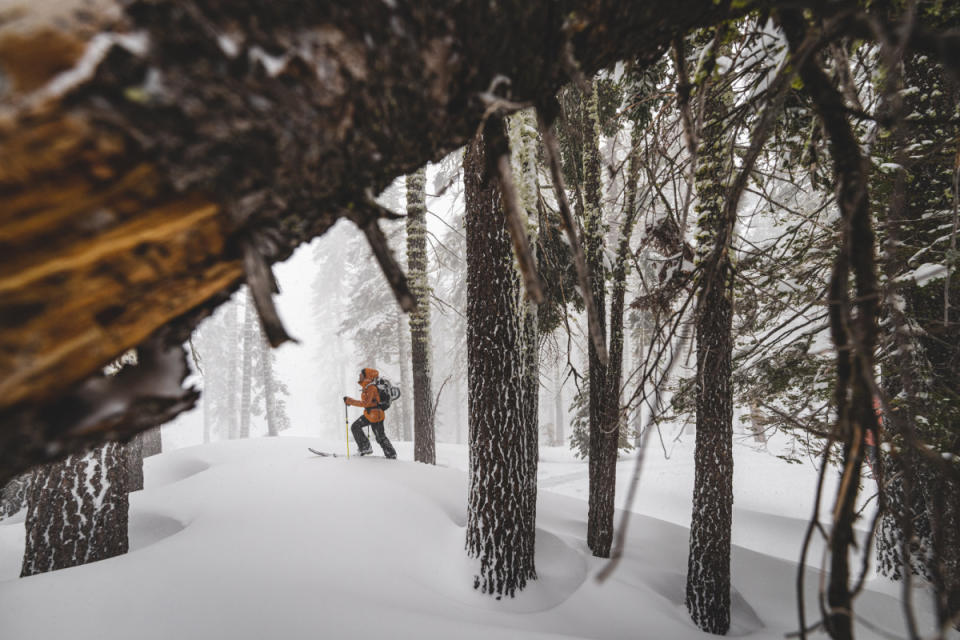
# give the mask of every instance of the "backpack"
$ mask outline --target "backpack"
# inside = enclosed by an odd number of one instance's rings
[[[383,410],[389,409],[393,401],[397,400],[401,394],[400,389],[385,378],[378,376],[373,383],[378,391],[380,400],[376,408]]]

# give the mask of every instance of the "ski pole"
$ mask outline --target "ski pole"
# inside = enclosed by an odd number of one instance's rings
[[[345,425],[346,443],[347,459],[349,460],[350,455],[349,442],[349,428],[348,411],[346,403],[344,406],[345,416]]]

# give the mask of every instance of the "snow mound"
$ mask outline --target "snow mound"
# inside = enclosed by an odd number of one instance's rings
[[[180,452],[175,452],[162,457],[154,456],[144,459],[145,475],[145,488],[153,489],[178,482],[209,469],[210,464],[203,459],[189,455],[184,455]]]
[[[0,638],[71,638],[75,640],[183,639],[342,638],[490,639],[663,637],[697,640],[705,636],[689,620],[683,601],[688,534],[684,526],[641,514],[632,514],[624,559],[602,585],[595,578],[607,561],[593,557],[585,545],[587,505],[581,500],[542,489],[538,495],[536,566],[538,578],[514,599],[496,600],[471,588],[478,562],[465,556],[465,534],[467,490],[466,449],[445,445],[444,455],[460,469],[410,463],[411,443],[397,443],[401,459],[320,457],[307,453],[307,446],[337,451],[336,444],[306,438],[284,437],[214,443],[148,458],[144,490],[131,495],[131,552],[121,557],[18,580],[23,544],[22,522],[0,527]],[[731,560],[734,586],[731,635],[778,640],[796,628],[794,585],[797,563],[755,550],[766,547],[764,528],[757,528],[751,548],[734,547]],[[896,633],[903,628],[896,599],[868,588],[858,600],[858,610],[870,613],[873,625]],[[563,478],[571,492],[575,462],[558,455],[554,478]],[[806,568],[811,620],[815,617],[817,569]],[[857,639],[879,637],[868,629],[857,628]],[[759,514],[752,524],[764,525]]]
[[[183,530],[186,525],[178,520],[161,513],[148,512],[131,508],[128,528],[129,548],[131,552],[137,551],[154,544]]]

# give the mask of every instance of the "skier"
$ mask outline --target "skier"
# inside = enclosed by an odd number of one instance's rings
[[[360,371],[358,382],[362,388],[361,400],[357,400],[347,396],[343,398],[345,404],[364,408],[363,415],[352,424],[351,430],[359,447],[359,455],[364,456],[372,453],[372,447],[364,431],[365,426],[372,426],[375,438],[387,459],[395,459],[397,454],[385,433],[383,421],[385,416],[384,410],[380,408],[380,394],[374,382],[379,376],[378,370],[370,368],[364,368]]]

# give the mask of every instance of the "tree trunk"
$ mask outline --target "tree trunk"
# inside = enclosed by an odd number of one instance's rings
[[[434,465],[436,460],[435,443],[435,427],[433,419],[432,376],[432,361],[430,335],[430,301],[431,291],[427,278],[428,263],[426,245],[425,168],[421,169],[407,176],[406,185],[407,209],[406,229],[407,233],[407,264],[409,285],[418,305],[409,315],[413,381],[414,419],[414,460]],[[406,366],[406,362],[401,360],[401,366]]]
[[[144,489],[144,477],[143,434],[139,434],[123,445],[122,446],[126,469],[126,482],[128,492],[138,491]]]
[[[260,365],[261,383],[263,387],[264,413],[267,426],[267,435],[271,437],[279,436],[282,429],[280,417],[277,413],[276,382],[273,366],[273,354],[261,331],[258,346],[260,353]]]
[[[529,486],[529,443],[520,409],[523,401],[523,370],[520,318],[517,307],[519,279],[513,264],[512,249],[501,204],[501,191],[494,176],[486,175],[488,138],[492,135],[505,136],[502,121],[496,120],[487,124],[484,135],[469,144],[464,158],[467,252],[467,327],[470,441],[470,481],[466,545],[468,556],[480,559],[480,570],[474,581],[475,588],[498,597],[513,596],[536,576],[533,553],[535,534],[527,493]]]
[[[521,324],[521,337],[523,368],[523,392],[521,410],[523,417],[523,432],[526,438],[526,476],[525,505],[521,508],[530,520],[525,526],[534,532],[536,516],[537,478],[539,458],[539,398],[540,376],[540,336],[538,307],[527,291],[521,289],[517,304],[522,313]],[[538,201],[536,155],[536,125],[533,113],[527,108],[511,118],[508,125],[513,172],[519,207],[523,215],[528,244],[531,248],[533,263],[539,274],[542,269],[538,249],[537,229],[531,222],[538,219]],[[535,551],[532,547],[524,551],[533,557]],[[531,536],[526,541],[532,545],[535,537]]]
[[[72,455],[62,462],[54,463],[36,469],[29,492],[26,525],[26,544],[21,576],[28,576],[96,561],[126,553],[128,549],[128,496],[123,444],[109,443],[82,455]]]
[[[241,366],[243,350],[241,328],[238,322],[238,305],[231,301],[228,305],[224,322],[226,341],[227,356],[225,365],[227,370],[224,393],[226,415],[221,417],[222,422],[225,426],[225,432],[220,436],[229,439],[236,439],[239,434],[239,422],[241,413],[238,390],[241,382]]]
[[[162,453],[162,431],[160,425],[144,432],[142,438],[143,457],[145,458]]]
[[[727,220],[725,214],[726,185],[730,183],[729,136],[725,135],[726,104],[719,83],[707,81],[700,90],[705,91],[701,137],[694,187],[697,195],[698,231],[697,260],[701,275],[697,285],[695,328],[697,347],[695,472],[686,589],[686,605],[695,624],[705,632],[723,635],[728,632],[730,621],[730,560],[733,490],[731,357],[732,353],[732,268],[730,260],[733,220]]]
[[[259,345],[259,332],[253,300],[248,288],[245,298],[244,311],[244,319],[241,332],[241,376],[239,428],[236,436],[244,440],[250,437],[250,427],[253,407],[252,402],[253,363],[255,353]]]
[[[600,428],[605,437],[603,456],[607,458],[609,467],[600,473],[607,474],[603,481],[610,484],[608,504],[603,507],[609,510],[608,523],[604,523],[604,535],[598,539],[598,546],[592,550],[599,557],[609,557],[613,531],[613,502],[616,479],[616,462],[620,436],[620,426],[626,423],[621,407],[621,392],[624,346],[623,323],[628,262],[631,255],[630,242],[637,215],[636,202],[636,184],[639,167],[637,153],[635,149],[629,159],[627,182],[625,186],[626,194],[619,244],[613,271],[611,275],[611,287],[609,358],[604,389]],[[635,127],[632,142],[634,146],[638,143],[639,127]]]
[[[22,509],[27,506],[27,496],[33,472],[29,471],[17,476],[5,484],[0,492],[0,521],[17,513]]]
[[[609,557],[613,536],[613,525],[617,451],[619,432],[616,423],[609,432],[603,421],[607,412],[605,403],[609,397],[608,384],[608,366],[599,359],[593,340],[588,340],[589,380],[589,494],[587,544],[596,557]],[[598,91],[595,82],[584,111],[583,184],[583,203],[584,248],[593,288],[593,297],[597,307],[600,330],[606,334],[606,276],[603,261],[604,227],[602,219],[602,201],[601,166],[599,154]]]

